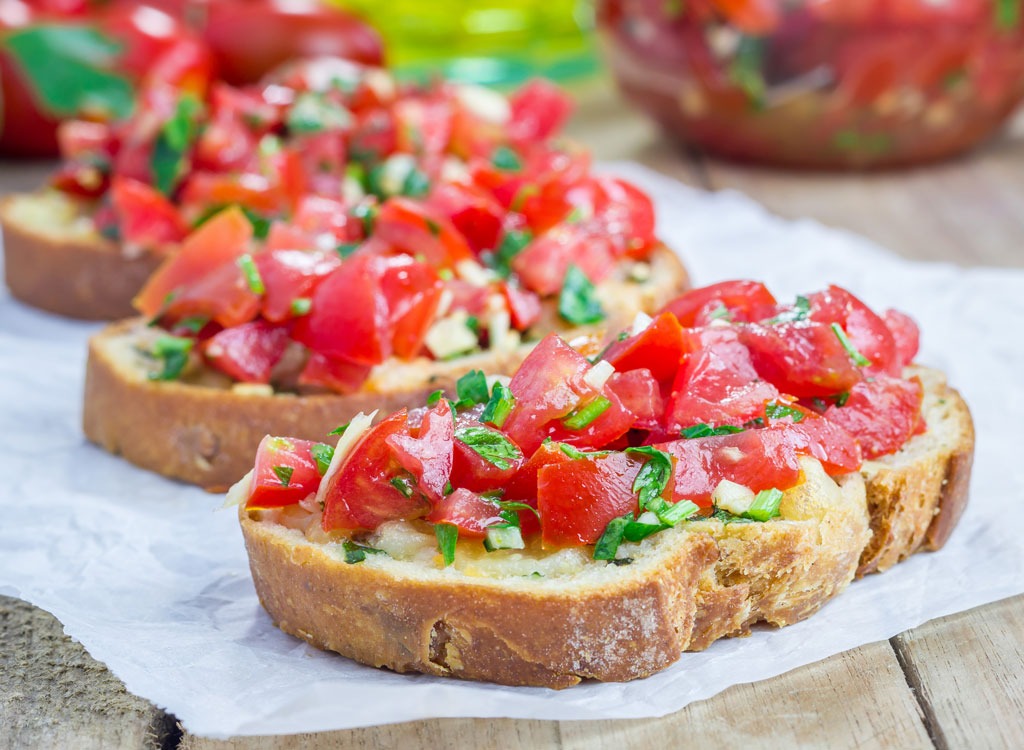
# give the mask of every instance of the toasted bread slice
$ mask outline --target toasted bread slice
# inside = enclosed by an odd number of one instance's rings
[[[855,474],[833,482],[813,459],[806,459],[803,484],[785,493],[779,518],[763,523],[690,522],[619,548],[619,564],[591,560],[589,547],[543,552],[535,542],[527,550],[484,552],[479,542],[460,541],[454,566],[443,569],[431,530],[406,522],[389,523],[363,541],[387,554],[367,554],[363,563],[347,564],[343,544],[319,531],[318,515],[301,510],[240,511],[240,520],[258,596],[276,624],[287,632],[371,666],[517,685],[568,687],[587,677],[616,682],[650,675],[676,661],[685,649],[703,648],[714,638],[740,631],[742,624],[765,618],[783,624],[807,616],[852,581],[859,553],[868,536],[863,482]],[[728,578],[731,571],[742,571],[747,581],[719,599],[707,594],[707,582]],[[740,599],[757,603],[738,612],[725,605]]]
[[[87,204],[56,191],[11,196],[0,204],[0,225],[3,231],[6,282],[13,296],[29,305],[65,316],[93,320],[111,320],[134,315],[131,300],[164,258],[158,252],[142,251],[132,254],[97,233],[89,216]]]
[[[910,367],[906,375],[919,377],[924,387],[923,414],[927,427],[926,432],[911,439],[896,453],[863,463],[862,471],[866,484],[872,536],[861,557],[858,575],[886,570],[921,549],[936,550],[943,546],[966,507],[974,449],[975,436],[971,414],[961,395],[947,384],[945,376],[936,370],[920,367]]]
[[[260,441],[265,434],[286,435],[322,441],[326,434],[361,411],[392,412],[404,406],[422,405],[427,395],[440,388],[453,394],[456,380],[471,369],[510,374],[529,353],[530,344],[442,361],[420,358],[409,361],[391,360],[375,368],[361,391],[348,395],[300,395],[274,392],[269,386],[232,385],[224,378],[202,367],[185,381],[159,382],[149,379],[160,368],[144,353],[159,330],[147,328],[141,318],[112,324],[90,341],[86,377],[83,422],[86,436],[100,446],[144,468],[215,491],[224,491],[247,471]],[[687,275],[677,256],[665,247],[652,256],[646,281],[626,280],[627,268],[618,269],[615,276],[597,287],[613,325],[626,326],[638,310],[654,312],[687,286]],[[553,300],[547,300],[545,319],[532,333],[540,336],[559,323]]]

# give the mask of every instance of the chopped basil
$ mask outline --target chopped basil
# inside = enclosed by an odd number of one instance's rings
[[[578,325],[597,323],[605,318],[605,313],[596,295],[595,287],[587,277],[574,263],[567,269],[559,299],[559,313],[565,320]]]
[[[405,497],[408,498],[412,497],[414,490],[413,482],[411,478],[403,476],[396,476],[389,480],[391,485]]]
[[[174,380],[179,377],[188,361],[189,354],[194,346],[194,341],[189,338],[170,336],[161,336],[155,340],[151,351],[153,355],[163,361],[163,368],[160,373],[152,373],[148,376],[150,380]]]
[[[310,452],[311,456],[317,464],[318,473],[322,476],[326,474],[334,455],[335,448],[327,444],[321,443],[317,443],[311,447]]]
[[[421,197],[426,195],[430,190],[431,186],[429,178],[423,171],[417,168],[413,168],[408,174],[402,184],[402,194],[411,197]]]
[[[725,524],[736,523],[749,523],[753,522],[752,519],[734,515],[723,509],[716,509],[710,518],[721,521]]]
[[[784,493],[776,488],[759,491],[750,507],[743,515],[753,520],[763,522],[779,515],[780,504]]]
[[[873,363],[858,351],[854,346],[841,326],[837,323],[831,323],[832,329],[854,364],[861,367],[867,367]]]
[[[626,528],[633,520],[633,514],[629,513],[624,516],[612,519],[597,542],[593,554],[593,559],[600,560],[613,560],[623,540]]]
[[[506,171],[511,171],[516,172],[521,170],[523,166],[522,161],[516,152],[506,146],[499,146],[494,150],[491,160],[492,164],[499,169]]]
[[[344,106],[332,101],[319,92],[304,92],[299,94],[286,116],[286,124],[290,132],[296,134],[310,134],[330,130],[339,130],[347,128],[352,122],[352,115]]]
[[[335,249],[338,255],[343,259],[350,257],[362,244],[359,242],[344,242],[338,244]]]
[[[342,545],[345,552],[345,562],[349,564],[355,564],[363,562],[366,558],[367,554],[385,554],[383,550],[378,549],[363,545],[361,545],[345,540]]]
[[[766,321],[766,325],[773,325],[781,323],[796,322],[806,320],[810,313],[810,303],[809,298],[801,295],[796,297],[795,305],[790,309],[780,312],[779,314]]]
[[[276,465],[271,468],[283,487],[288,487],[294,471],[293,467],[281,465]]]
[[[207,324],[209,320],[208,318],[201,316],[194,316],[183,319],[175,324],[175,328],[182,328],[187,330],[197,335]]]
[[[744,428],[738,426],[728,425],[722,425],[715,427],[703,423],[684,428],[681,432],[681,438],[690,439],[718,436],[743,432]]]
[[[627,453],[645,455],[648,459],[641,468],[634,480],[632,491],[639,494],[639,506],[643,509],[648,509],[656,499],[660,499],[665,490],[672,475],[672,457],[667,453],[650,446],[642,446],[627,449]]]
[[[155,185],[164,195],[171,195],[179,183],[186,169],[185,156],[198,133],[197,116],[202,108],[201,102],[195,97],[186,93],[178,100],[174,113],[163,125],[153,145],[151,164]]]
[[[521,450],[500,432],[483,426],[478,426],[459,428],[455,433],[455,438],[470,448],[487,461],[501,470],[508,470],[517,461],[523,457]]]
[[[509,230],[504,233],[496,250],[488,256],[489,264],[501,277],[508,277],[511,273],[511,264],[513,260],[533,239],[532,233],[527,230]]]
[[[444,395],[444,391],[439,389],[434,391],[428,395],[426,402],[427,406],[432,408],[438,403]]]
[[[306,315],[310,312],[312,304],[311,298],[307,297],[300,297],[293,299],[290,305],[291,314],[297,317]]]
[[[443,490],[443,494],[446,496],[450,495],[454,492],[454,488],[451,482],[447,481]]]
[[[243,274],[250,291],[257,295],[262,295],[266,291],[265,286],[259,271],[251,255],[247,253],[238,258],[237,263]]]
[[[515,398],[510,389],[500,382],[496,382],[489,400],[480,418],[481,422],[491,424],[498,428],[502,427],[515,404]]]
[[[728,78],[745,93],[752,107],[759,110],[764,107],[767,88],[763,72],[763,67],[765,52],[765,43],[763,39],[757,37],[742,35],[734,56],[728,68]]]
[[[805,415],[801,410],[786,404],[775,401],[770,401],[765,406],[765,413],[768,418],[779,420],[788,417],[792,418],[794,423],[798,423],[804,419]]]
[[[578,431],[586,428],[604,413],[611,405],[611,401],[607,398],[603,396],[598,396],[575,410],[562,420],[562,424],[569,430]]]
[[[457,406],[463,408],[477,404],[486,403],[490,396],[485,374],[480,370],[472,370],[459,378],[456,384],[456,391],[458,399]]]
[[[346,423],[341,425],[327,434],[331,435],[343,435],[351,423]]]
[[[996,27],[1004,31],[1016,29],[1020,25],[1021,19],[1021,4],[1020,0],[996,0],[994,8]]]
[[[443,558],[445,567],[449,566],[455,561],[456,546],[458,538],[458,527],[452,524],[446,523],[439,523],[434,525],[434,530],[440,552]]]

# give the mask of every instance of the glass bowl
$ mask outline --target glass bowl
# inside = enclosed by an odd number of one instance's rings
[[[995,132],[1024,97],[1024,12],[1022,0],[597,0],[598,25],[608,62],[623,92],[675,136],[702,149],[736,160],[804,168],[864,168],[909,165],[941,159],[968,149]]]

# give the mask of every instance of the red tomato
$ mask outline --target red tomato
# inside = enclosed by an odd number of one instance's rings
[[[452,223],[438,213],[430,211],[424,204],[402,197],[393,197],[384,202],[377,214],[374,225],[374,235],[381,240],[415,256],[422,256],[432,265],[438,268],[450,268],[462,260],[473,257],[465,238],[455,228]]]
[[[246,504],[246,509],[257,509],[283,507],[300,502],[318,489],[321,479],[316,462],[309,452],[316,442],[291,438],[272,437],[268,435],[263,438],[258,448],[249,499]]]
[[[574,263],[595,284],[605,279],[614,267],[616,255],[611,238],[604,234],[596,234],[582,225],[576,224],[561,224],[535,238],[512,260],[512,267],[525,287],[543,296],[555,295],[560,291],[569,265]]]
[[[362,236],[362,230],[359,222],[351,218],[344,203],[339,200],[316,195],[306,195],[298,204],[291,224],[314,237],[324,234],[331,234],[337,243],[358,241]]]
[[[355,255],[344,262],[318,285],[313,295],[310,313],[298,319],[293,330],[293,338],[313,350],[331,358],[343,359],[357,364],[374,365],[384,361],[392,352],[392,339],[387,301],[382,291],[382,278],[388,265],[384,258],[371,255]]]
[[[500,508],[495,502],[484,498],[470,490],[460,487],[450,494],[435,502],[432,510],[425,519],[433,523],[448,523],[458,527],[460,537],[475,538],[484,538],[488,527],[505,522],[499,514]]]
[[[710,0],[717,11],[744,33],[754,35],[764,35],[776,30],[781,20],[781,10],[778,6],[776,0]]]
[[[859,444],[865,459],[873,459],[896,451],[924,426],[921,411],[923,389],[918,379],[904,380],[879,374],[872,379],[857,383],[850,390],[850,395],[843,407],[830,406],[825,413],[826,419],[842,427],[854,437]]]
[[[541,299],[533,292],[523,289],[513,282],[502,282],[501,289],[505,297],[510,314],[512,328],[521,331],[527,330],[540,320],[543,311]]]
[[[825,396],[847,390],[863,377],[829,324],[798,322],[773,325],[748,324],[740,328],[741,340],[750,351],[751,360],[759,375],[774,385],[782,392],[799,397]]]
[[[599,223],[603,231],[611,235],[620,247],[621,251],[639,257],[646,255],[652,243],[656,242],[655,227],[655,215],[652,201],[645,193],[630,183],[617,178],[599,176],[594,179],[596,190],[594,205],[594,221]]]
[[[310,299],[317,285],[341,265],[342,261],[336,253],[328,251],[280,248],[266,250],[255,255],[254,259],[265,287],[262,303],[262,313],[267,320],[278,322],[299,316],[303,313],[292,305],[298,299]],[[272,238],[278,224],[271,228]]]
[[[497,201],[481,189],[473,185],[450,182],[440,182],[432,190],[427,200],[427,205],[438,214],[449,219],[454,227],[463,235],[474,253],[478,254],[486,250],[496,249],[503,226],[504,211]]]
[[[912,363],[918,353],[920,332],[915,322],[908,316],[896,310],[891,309],[884,312],[883,319],[894,340],[896,356],[896,362],[899,367],[904,367]]]
[[[181,245],[179,252],[165,261],[149,279],[134,301],[135,306],[144,316],[153,317],[161,311],[169,295],[184,285],[194,282],[227,263],[233,264],[248,250],[252,237],[252,225],[242,212],[236,208],[230,208],[216,215],[187,237]]]
[[[777,303],[775,298],[762,283],[758,282],[740,280],[723,282],[690,290],[666,305],[663,311],[673,313],[683,327],[694,327],[708,324],[712,319],[712,314],[723,305],[729,312],[731,320],[735,322],[746,322],[760,320],[769,315]]]
[[[524,458],[508,459],[508,468],[501,468],[483,457],[457,437],[454,443],[454,460],[451,478],[452,484],[457,487],[464,487],[475,492],[485,492],[490,490],[505,489],[510,480],[515,477],[524,463]],[[458,427],[472,426],[477,427],[481,426],[477,420],[465,420],[460,414]]]
[[[418,489],[435,504],[443,498],[450,479],[453,461],[455,422],[448,400],[442,398],[434,408],[426,412],[415,436],[399,432],[389,435],[385,441],[393,452],[397,461],[416,478]]]
[[[119,224],[123,241],[132,246],[149,249],[156,249],[166,244],[180,242],[187,233],[187,228],[174,205],[158,191],[146,184],[132,179],[116,177],[112,180],[111,193],[112,202],[119,219]]]
[[[261,299],[252,289],[242,269],[236,261],[228,261],[203,276],[176,289],[172,297],[166,299],[161,316],[161,322],[170,324],[188,317],[205,317],[225,327],[237,326],[253,319],[259,314]]]
[[[278,65],[295,58],[314,56],[329,56],[345,58],[373,65],[381,65],[383,61],[383,45],[377,32],[354,16],[314,0],[218,0],[204,4],[205,18],[203,37],[212,49],[224,80],[237,85],[256,82]]]
[[[557,443],[549,442],[541,445],[505,485],[505,492],[501,499],[505,501],[525,503],[536,510],[538,493],[538,474],[541,468],[550,464],[564,463],[573,460],[560,447]],[[524,538],[540,530],[539,518],[535,512],[522,509],[519,513],[520,526]]]
[[[238,205],[260,214],[277,215],[285,206],[285,196],[279,186],[261,175],[249,172],[238,174],[215,173],[206,171],[194,171],[188,176],[181,194],[180,201],[183,207],[190,207],[199,214],[211,207]]]
[[[837,323],[844,329],[851,343],[858,352],[871,361],[868,369],[873,372],[885,372],[892,375],[898,375],[902,365],[897,361],[895,341],[885,322],[866,305],[849,292],[832,284],[827,290],[809,296],[811,308],[810,315],[812,320],[828,324]]]
[[[269,383],[272,369],[282,357],[289,340],[289,333],[287,328],[260,319],[233,327],[224,329],[207,339],[203,346],[203,353],[210,364],[239,382]]]
[[[373,530],[386,521],[417,518],[426,514],[430,509],[429,503],[418,493],[412,493],[409,497],[391,484],[390,480],[403,474],[404,470],[387,441],[391,435],[408,435],[406,410],[402,409],[371,428],[356,444],[328,480],[324,496],[322,527],[325,531],[340,530]]]
[[[439,159],[445,153],[451,137],[453,116],[452,103],[441,98],[408,97],[397,100],[394,105],[394,113],[397,125],[397,140],[396,147],[399,151],[418,155],[425,161],[440,166]]]
[[[660,315],[646,328],[638,334],[612,344],[604,357],[610,363],[620,372],[645,368],[664,386],[668,386],[675,378],[684,353],[684,340],[683,331],[675,315],[666,311]]]
[[[710,507],[712,493],[722,479],[727,479],[757,491],[773,488],[785,490],[799,483],[802,475],[797,456],[795,436],[786,429],[750,429],[736,434],[702,438],[677,440],[655,446],[676,458],[672,482],[674,502],[688,499],[703,507]]]
[[[396,151],[398,139],[397,127],[393,113],[388,109],[374,108],[366,111],[357,113],[356,124],[349,137],[349,151],[353,158],[366,161],[380,161]]]
[[[382,276],[381,289],[387,301],[389,323],[393,331],[392,345],[395,356],[408,359],[419,355],[422,351],[424,339],[435,319],[444,289],[444,285],[434,267],[426,263],[416,261],[408,256],[399,256],[387,259],[387,267]]]
[[[527,83],[511,95],[509,100],[511,116],[507,126],[509,139],[519,142],[530,142],[545,141],[558,133],[572,112],[573,105],[564,91],[548,80],[537,78]]]
[[[546,548],[572,546],[596,543],[612,519],[637,510],[637,496],[631,488],[642,463],[626,453],[610,453],[546,465],[538,471],[538,507],[541,519],[542,543]]]
[[[834,422],[809,412],[800,422],[772,428],[777,429],[784,427],[789,435],[794,436],[794,444],[798,453],[811,456],[819,460],[829,475],[838,475],[858,470],[862,462],[861,450],[856,440],[846,429]]]
[[[658,383],[646,368],[615,372],[608,380],[607,389],[618,397],[627,411],[634,415],[636,426],[642,429],[653,429],[664,414],[665,406]]]
[[[316,352],[310,352],[308,360],[298,379],[298,385],[305,386],[324,387],[333,391],[344,394],[357,392],[369,376],[372,366],[339,359],[330,359]]]

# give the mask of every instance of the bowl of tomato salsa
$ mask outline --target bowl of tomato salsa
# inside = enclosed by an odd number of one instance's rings
[[[624,94],[682,142],[730,159],[789,167],[814,168],[868,168],[910,165],[942,159],[968,150],[996,132],[1024,97],[1024,4],[1019,0],[598,0],[598,23],[607,60]]]

